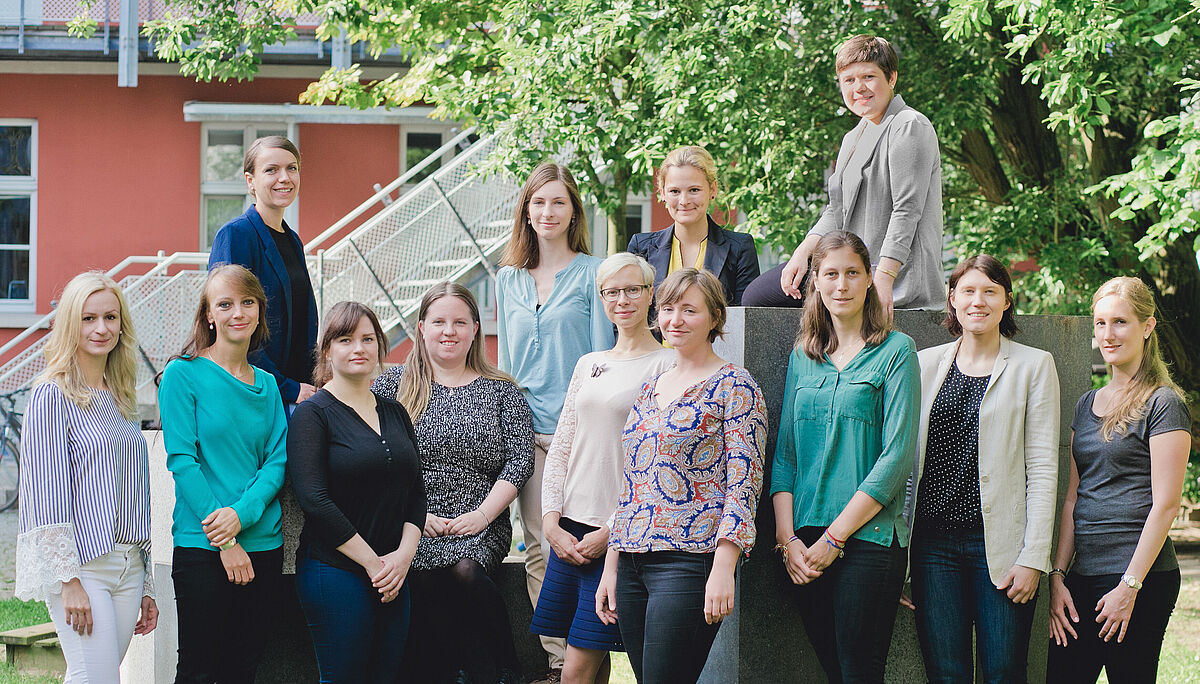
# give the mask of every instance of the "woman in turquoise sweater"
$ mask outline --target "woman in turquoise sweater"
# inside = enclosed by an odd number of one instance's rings
[[[237,264],[214,267],[205,281],[191,336],[181,355],[169,362],[160,379],[159,398],[168,466],[174,477],[176,500],[173,518],[174,557],[172,574],[178,618],[178,654],[177,683],[251,683],[273,618],[280,585],[282,556],[281,515],[276,497],[284,479],[286,460],[286,422],[277,384],[270,373],[250,365],[246,356],[265,340],[266,296],[254,274]]]
[[[790,356],[771,484],[778,545],[788,574],[797,586],[800,612],[809,638],[830,682],[882,682],[897,604],[905,576],[909,533],[904,517],[904,489],[912,468],[919,413],[921,383],[913,339],[892,329],[873,285],[868,250],[859,236],[836,230],[823,237],[814,250],[802,326],[795,351]]]

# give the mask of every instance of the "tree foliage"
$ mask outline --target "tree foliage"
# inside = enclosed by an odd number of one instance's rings
[[[884,35],[901,50],[899,93],[935,123],[944,160],[946,226],[960,253],[991,252],[1013,262],[1037,263],[1017,279],[1023,311],[1085,313],[1094,286],[1115,274],[1137,274],[1153,284],[1161,299],[1163,341],[1182,383],[1194,391],[1200,387],[1200,278],[1194,243],[1200,208],[1200,91],[1200,0],[897,0],[867,5],[843,0],[498,0],[275,0],[171,0],[172,15],[147,27],[163,57],[181,60],[184,72],[203,78],[249,78],[261,58],[261,46],[289,34],[288,17],[313,12],[325,19],[319,35],[367,42],[375,52],[399,46],[411,55],[411,68],[381,81],[363,81],[361,69],[331,70],[300,96],[304,102],[399,106],[427,101],[443,116],[503,132],[509,142],[494,161],[521,175],[549,153],[567,154],[584,188],[612,218],[610,248],[621,248],[625,196],[646,187],[653,167],[674,145],[705,144],[722,165],[722,201],[747,213],[749,230],[786,249],[798,243],[823,203],[823,181],[843,135],[855,122],[842,105],[833,74],[833,51],[855,32]]]

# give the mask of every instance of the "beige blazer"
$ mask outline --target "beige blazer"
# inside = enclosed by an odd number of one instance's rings
[[[1051,569],[1051,549],[1056,502],[1059,454],[1059,382],[1052,354],[1003,338],[979,410],[979,479],[986,554],[991,581],[998,584],[1014,563],[1046,572]],[[917,493],[928,440],[930,411],[935,398],[955,358],[960,340],[918,352],[921,371],[922,394],[917,461]]]

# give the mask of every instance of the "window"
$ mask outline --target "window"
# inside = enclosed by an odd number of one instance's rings
[[[248,192],[243,170],[244,152],[256,138],[271,135],[282,135],[297,143],[294,126],[280,123],[251,125],[219,124],[202,126],[200,248],[208,251],[218,230],[227,222],[243,213],[253,202]],[[285,220],[294,228],[297,224],[299,198],[285,211]]]
[[[32,311],[34,307],[37,192],[37,126],[34,120],[0,119],[0,311]]]
[[[457,132],[446,127],[413,125],[403,125],[401,129],[401,158],[403,162],[401,174],[416,166],[439,149]],[[431,174],[452,158],[456,152],[451,151],[425,167],[407,182],[415,185]]]

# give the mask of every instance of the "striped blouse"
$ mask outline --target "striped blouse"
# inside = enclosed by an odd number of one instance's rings
[[[44,600],[61,590],[61,583],[79,576],[80,566],[111,551],[117,542],[141,546],[146,570],[145,595],[154,596],[150,571],[150,508],[148,455],[146,442],[137,423],[126,419],[119,411],[113,396],[107,391],[95,390],[89,407],[83,410],[68,399],[54,382],[45,382],[34,388],[26,410],[21,437],[20,500],[15,593],[18,598]]]
[[[713,552],[722,538],[732,541],[749,554],[756,537],[754,518],[762,486],[767,423],[764,398],[757,384],[745,369],[728,363],[712,376],[686,389],[681,396],[661,410],[654,398],[657,376],[644,385],[630,413],[623,432],[624,482],[608,546],[624,552],[676,551]]]

